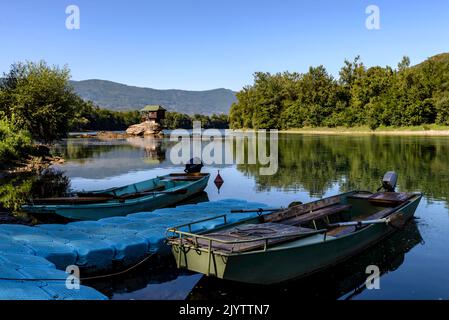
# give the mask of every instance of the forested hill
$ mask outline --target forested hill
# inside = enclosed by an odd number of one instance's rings
[[[230,116],[230,124],[232,128],[273,128],[286,129],[306,127],[368,126],[374,129],[380,126],[393,126],[402,127],[436,123],[442,125],[449,125],[449,53],[434,56],[415,66],[410,66],[410,59],[405,56],[397,66],[379,67],[381,66],[366,67],[358,56],[352,61],[345,61],[337,79],[329,74],[323,66],[311,67],[307,73],[286,72],[274,74],[259,72],[255,74],[254,83],[237,93],[238,102],[232,105]]]
[[[169,110],[187,114],[204,114],[206,115],[223,113],[228,114],[230,107],[236,100],[234,91],[226,89],[217,89],[204,91],[163,90],[130,86],[105,80],[86,80],[82,81],[70,81],[76,92],[82,99],[89,100],[101,107],[113,110],[136,110],[145,105],[158,104],[162,105]]]

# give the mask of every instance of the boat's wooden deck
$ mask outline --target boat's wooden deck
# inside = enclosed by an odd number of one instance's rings
[[[400,204],[412,198],[415,194],[411,193],[401,192],[379,192],[372,194],[362,193],[358,193],[350,196],[349,198],[356,199],[366,199],[371,203],[375,205],[390,206],[395,206]]]
[[[329,217],[331,215],[349,210],[352,205],[336,204],[318,210],[312,211],[308,214],[305,214],[279,221],[279,223],[285,224],[287,225],[298,226],[304,223],[310,222],[314,220],[317,220]]]
[[[279,236],[279,238],[271,239],[267,240],[267,244],[270,245],[287,241],[300,237],[304,234],[316,231],[312,229],[290,226],[278,223],[265,223],[261,224],[247,224],[228,229],[222,231],[205,234],[208,237],[218,240],[231,241],[254,240],[250,242],[229,244],[212,241],[212,249],[227,252],[243,252],[263,248],[265,244],[265,240],[259,240],[264,237],[268,237]],[[198,238],[196,244],[199,248],[209,248],[209,240]],[[194,238],[187,238],[182,241],[187,241],[191,243],[195,243]]]
[[[243,252],[262,248],[266,245],[271,245],[293,240],[303,236],[309,233],[314,233],[316,229],[301,227],[313,222],[315,228],[317,227],[315,221],[323,220],[329,223],[329,217],[333,215],[351,210],[353,206],[350,203],[346,204],[341,203],[338,198],[332,198],[326,201],[296,206],[285,210],[264,216],[264,222],[257,224],[242,224],[229,229],[225,229],[221,231],[203,234],[206,236],[215,240],[229,241],[250,240],[253,241],[242,243],[222,243],[214,241],[210,244],[210,240],[191,237],[182,239],[196,247],[208,249],[211,244],[211,249],[215,251],[232,252]],[[384,192],[372,194],[364,193],[350,195],[350,198],[363,200],[377,209],[373,214],[373,210],[367,210],[369,213],[354,215],[351,221],[374,220],[384,218],[396,210],[397,205],[405,202],[415,195],[411,193],[399,193]],[[327,230],[327,236],[339,237],[353,232],[357,230],[355,226],[344,226]],[[274,237],[279,237],[279,238],[264,240],[261,238]],[[387,208],[381,208],[387,206]]]
[[[209,174],[205,173],[189,173],[191,174],[185,173],[173,173],[168,176],[163,177],[163,180],[172,181],[194,181],[199,180],[203,178]]]

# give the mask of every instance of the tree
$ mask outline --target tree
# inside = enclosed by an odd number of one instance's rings
[[[70,119],[74,116],[75,110],[78,100],[76,95],[73,90],[69,85],[70,72],[67,67],[61,68],[54,66],[50,68],[45,62],[41,61],[37,63],[30,62],[13,64],[8,74],[4,74],[4,79],[0,84],[0,108],[8,117],[16,119],[18,126],[29,131],[33,139],[42,142],[48,143],[65,137],[68,131]]]
[[[410,67],[410,58],[408,56],[404,56],[401,61],[398,65],[398,71],[402,72]]]

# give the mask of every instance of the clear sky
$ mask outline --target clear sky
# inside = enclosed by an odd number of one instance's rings
[[[145,1],[99,0],[0,0],[0,71],[5,72],[14,61],[45,59],[49,64],[69,65],[74,80],[103,79],[133,85],[163,89],[174,88],[192,90],[203,90],[222,87],[237,90],[252,82],[252,74],[257,71],[277,72],[285,70],[303,72],[310,66],[323,65],[336,77],[344,59],[360,55],[366,65],[396,66],[403,55],[408,55],[413,65],[436,53],[449,52],[449,0],[368,0],[316,0],[312,1],[288,0],[149,0]],[[380,30],[368,30],[364,24],[368,16],[365,12],[366,7],[373,4],[380,8]],[[80,8],[80,30],[66,29],[66,7],[73,4]]]

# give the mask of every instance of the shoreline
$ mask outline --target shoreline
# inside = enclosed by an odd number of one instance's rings
[[[352,131],[348,130],[344,131],[334,130],[279,130],[279,133],[296,134],[304,134],[327,135],[392,135],[399,136],[397,135],[408,136],[449,136],[449,130],[422,130],[418,131],[408,130],[401,130],[393,131],[395,130],[377,131]]]
[[[45,169],[55,164],[61,164],[66,161],[61,157],[55,156],[51,156],[39,157],[33,156],[23,161],[16,161],[7,166],[0,168],[0,179],[6,178],[11,175],[24,173],[37,172],[41,170]]]

